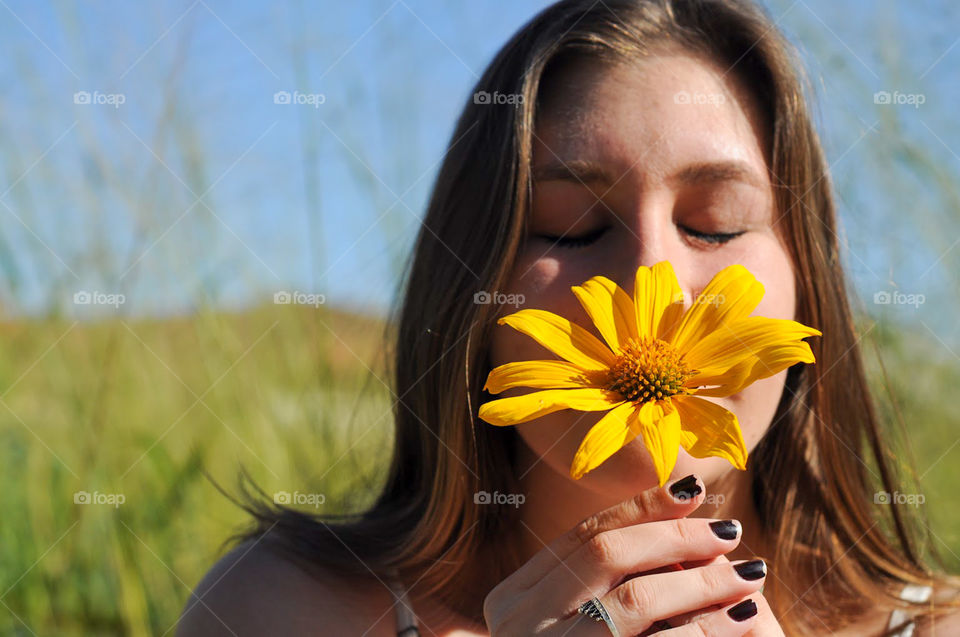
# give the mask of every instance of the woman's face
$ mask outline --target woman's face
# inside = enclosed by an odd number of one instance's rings
[[[524,295],[524,307],[551,310],[587,327],[592,324],[569,288],[601,273],[631,293],[637,266],[671,261],[688,304],[720,269],[735,263],[744,264],[762,283],[766,293],[754,314],[793,320],[795,308],[793,272],[788,254],[775,231],[776,219],[771,181],[764,155],[761,122],[755,108],[732,74],[696,56],[672,53],[614,67],[583,64],[562,75],[545,96],[535,136],[533,201],[528,237],[510,279],[508,292]],[[569,480],[569,466],[582,438],[603,414],[564,410],[517,427],[522,438],[540,461]],[[656,474],[641,437],[636,439],[578,482],[583,486],[619,500],[657,483]],[[770,424],[783,389],[786,371],[754,384],[735,396],[713,400],[738,416],[748,450],[753,448]],[[495,328],[491,363],[556,358],[531,339],[507,327]],[[681,448],[673,477],[696,472],[709,482],[732,469],[727,460],[692,458]]]

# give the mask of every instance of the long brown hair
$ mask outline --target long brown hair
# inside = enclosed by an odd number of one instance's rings
[[[515,506],[475,505],[477,492],[520,492],[515,452],[520,441],[514,428],[491,427],[477,420],[496,305],[473,302],[475,293],[502,289],[524,239],[531,187],[530,164],[541,83],[563,71],[567,60],[617,61],[653,52],[671,44],[716,60],[747,85],[763,115],[777,208],[793,261],[797,292],[797,320],[824,332],[810,343],[818,364],[790,368],[783,397],[769,430],[751,455],[755,507],[774,544],[771,572],[790,573],[790,589],[773,577],[765,593],[787,632],[820,633],[869,608],[908,606],[896,598],[903,583],[935,584],[946,580],[924,564],[919,526],[898,502],[876,507],[875,493],[904,491],[891,459],[888,429],[881,424],[869,391],[841,267],[831,186],[820,143],[809,114],[796,55],[766,14],[747,0],[564,0],[544,10],[516,33],[493,60],[473,90],[521,97],[500,104],[469,98],[459,120],[437,178],[408,271],[402,303],[393,321],[396,444],[384,489],[372,507],[357,516],[310,516],[258,498],[247,500],[257,526],[243,538],[259,538],[305,567],[361,574],[398,569],[417,589],[479,620],[484,593],[520,565],[511,549],[517,525]]]

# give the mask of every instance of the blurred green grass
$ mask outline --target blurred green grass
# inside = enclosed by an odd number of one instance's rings
[[[0,569],[4,577],[0,600],[9,612],[0,613],[0,634],[9,635],[169,635],[189,591],[217,557],[222,541],[246,522],[244,514],[214,488],[204,471],[230,490],[241,464],[264,490],[325,494],[324,511],[362,510],[380,485],[390,450],[391,395],[379,378],[386,378],[382,321],[330,309],[272,305],[241,313],[203,312],[188,318],[74,324],[61,317],[0,325],[5,346],[0,362],[0,474],[3,480]],[[922,330],[898,328],[887,320],[865,330],[866,359],[873,378],[879,380],[873,346],[882,353],[896,401],[907,422],[938,547],[955,570],[960,566],[960,514],[955,506],[958,423],[949,399],[960,378],[956,360]],[[124,495],[123,505],[74,504],[75,492]],[[879,393],[886,414],[891,408]]]
[[[389,451],[391,396],[383,384],[382,325],[378,320],[333,311],[293,306],[269,306],[240,314],[206,313],[184,319],[78,324],[56,319],[2,325],[5,350],[0,360],[0,474],[4,483],[0,529],[1,600],[9,612],[0,612],[0,635],[160,635],[172,627],[192,587],[216,559],[221,543],[246,520],[241,511],[219,493],[203,472],[231,491],[241,464],[263,490],[325,494],[324,512],[363,509],[376,488]],[[74,504],[74,493],[123,494],[124,504]]]
[[[960,357],[921,320],[899,321],[887,315],[882,321],[872,322],[860,328],[866,366],[880,410],[889,427],[898,413],[903,422],[905,436],[909,439],[909,447],[903,447],[898,431],[892,435],[894,460],[906,478],[902,493],[912,493],[914,488],[910,483],[911,470],[914,474],[924,498],[923,511],[926,515],[932,548],[940,555],[946,569],[953,573],[960,573],[960,510],[957,506],[956,486],[960,481],[960,417],[953,401],[960,383]],[[881,359],[885,373],[879,367]]]

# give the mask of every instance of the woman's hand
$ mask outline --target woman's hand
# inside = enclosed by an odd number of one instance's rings
[[[718,605],[692,613],[686,613],[668,620],[669,625],[673,627],[682,627],[686,624],[695,624],[700,620],[717,611],[731,608],[736,606],[741,602],[750,601],[757,605],[757,613],[744,633],[732,633],[741,634],[745,637],[785,637],[785,634],[764,596],[758,593],[754,593],[734,603],[728,603],[722,607]],[[677,629],[667,630],[652,628],[647,632],[641,634],[644,636],[649,635],[684,635],[691,634],[702,637],[702,633],[696,630],[692,633]],[[724,556],[719,556],[716,561],[730,564]],[[707,631],[703,631],[708,635],[714,634]],[[725,635],[729,633],[716,633]]]
[[[577,612],[579,605],[597,596],[623,637],[656,632],[674,637],[697,636],[781,635],[768,627],[772,615],[758,593],[767,572],[764,563],[758,560],[730,564],[723,555],[738,546],[742,532],[738,522],[685,518],[703,502],[702,484],[692,475],[664,488],[652,488],[629,500],[591,516],[544,548],[491,591],[484,601],[484,616],[492,637],[520,635],[587,637],[609,637],[607,626]],[[672,628],[660,621],[712,609],[720,607]],[[729,611],[740,603],[741,612],[734,618]],[[678,563],[688,568],[672,571]]]

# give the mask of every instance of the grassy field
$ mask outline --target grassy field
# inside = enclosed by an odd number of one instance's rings
[[[328,310],[273,305],[238,314],[204,313],[182,319],[74,324],[69,318],[0,325],[5,346],[0,361],[0,468],[3,520],[0,524],[1,635],[170,635],[187,594],[216,557],[222,541],[244,522],[243,513],[216,491],[203,472],[230,488],[241,464],[266,492],[323,493],[326,511],[363,508],[375,490],[389,450],[391,394],[381,382],[385,362],[380,321]],[[873,370],[872,343],[883,351],[896,398],[909,427],[938,547],[955,569],[960,568],[960,515],[956,508],[958,419],[947,401],[960,378],[957,361],[921,333],[871,328],[865,341]]]
[[[188,593],[215,557],[222,541],[244,521],[240,511],[217,491],[203,473],[232,488],[241,463],[264,490],[325,494],[324,510],[361,508],[374,488],[388,448],[390,394],[373,374],[383,377],[379,322],[294,306],[271,306],[240,315],[206,314],[183,320],[78,324],[62,320],[4,326],[5,355],[0,360],[3,407],[0,417],[3,522],[0,526],[0,571],[3,577],[0,635],[160,635],[171,629]],[[86,492],[101,503],[75,504],[75,493]]]

